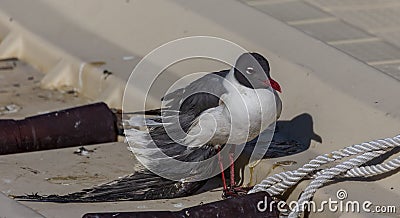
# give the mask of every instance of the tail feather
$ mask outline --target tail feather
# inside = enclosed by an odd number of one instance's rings
[[[162,199],[181,197],[192,194],[198,190],[204,183],[205,181],[184,183],[165,179],[147,171],[137,172],[121,179],[90,188],[77,192],[64,195],[45,195],[31,194],[19,196],[10,196],[18,200],[27,201],[49,202],[68,203],[79,202],[83,203],[96,202],[127,201]]]

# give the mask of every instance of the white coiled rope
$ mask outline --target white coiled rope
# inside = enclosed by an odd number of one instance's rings
[[[308,176],[313,176],[313,179],[301,195],[297,202],[296,206],[289,215],[289,217],[298,217],[304,210],[304,203],[310,200],[313,196],[317,189],[323,186],[327,182],[335,177],[368,177],[385,173],[400,168],[400,156],[387,162],[375,165],[359,167],[363,164],[391,150],[395,147],[400,146],[400,135],[392,138],[388,138],[350,146],[330,153],[318,156],[303,166],[296,170],[279,173],[271,176],[265,179],[248,192],[253,193],[263,191],[267,192],[271,195],[282,195],[286,190],[295,185],[302,179]],[[359,155],[333,167],[322,170],[319,169],[320,166],[354,155]]]

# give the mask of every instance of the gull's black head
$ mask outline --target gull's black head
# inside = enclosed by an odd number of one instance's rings
[[[278,83],[271,78],[270,73],[270,68],[269,63],[266,58],[261,55],[257,53],[244,53],[238,58],[235,64],[235,69],[234,73],[235,77],[241,85],[243,85],[249,88],[256,89],[263,89],[271,87],[276,90],[280,92],[280,87]]]

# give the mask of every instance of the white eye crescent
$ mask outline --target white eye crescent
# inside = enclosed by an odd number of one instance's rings
[[[254,72],[254,68],[253,67],[249,67],[246,69],[246,73],[249,74],[253,74]]]

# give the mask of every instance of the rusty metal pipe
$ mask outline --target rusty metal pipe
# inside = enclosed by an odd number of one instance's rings
[[[0,155],[46,150],[85,145],[117,141],[117,120],[115,115],[108,107],[105,103],[94,103],[96,104],[87,105],[40,115],[35,116],[20,120],[14,120],[10,119],[4,120],[0,120]]]

